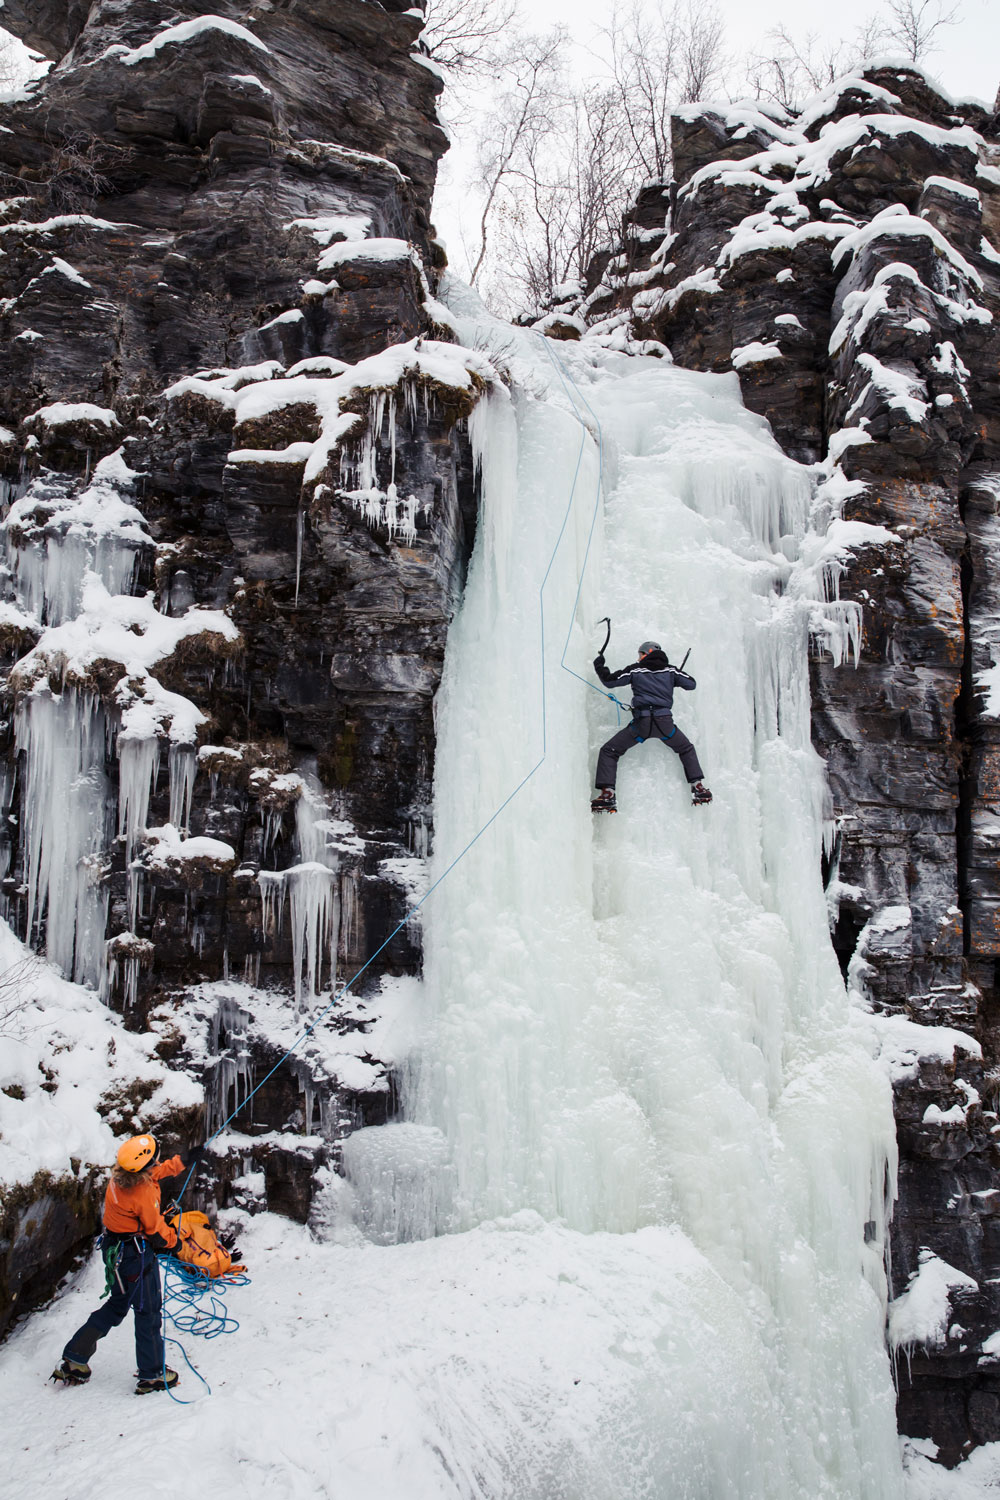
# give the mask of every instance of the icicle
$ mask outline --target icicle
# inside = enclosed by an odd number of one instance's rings
[[[148,809],[151,792],[155,787],[160,755],[160,744],[158,738],[154,736],[144,738],[121,733],[117,736],[117,750],[119,766],[118,832],[126,838],[126,861],[131,862],[134,853],[136,837],[147,825]]]
[[[197,751],[191,746],[170,743],[168,761],[170,784],[169,811],[169,822],[183,833],[188,833],[190,826],[190,816],[193,788],[198,766]]]
[[[6,535],[6,548],[18,598],[26,610],[48,625],[59,625],[73,618],[80,609],[84,576],[89,570],[98,573],[110,593],[117,595],[131,592],[139,551],[134,541],[126,541],[113,534],[96,537],[82,530],[25,541]]]
[[[317,997],[322,983],[324,963],[332,980],[335,969],[339,904],[334,873],[325,866],[313,863],[294,867],[285,872],[290,901],[293,950],[293,966],[296,1006],[299,1011],[307,1009],[307,1001]]]
[[[280,809],[267,809],[264,816],[263,827],[262,858],[267,859],[270,851],[275,843],[282,826],[283,814]]]
[[[206,1094],[206,1126],[209,1134],[218,1129],[229,1116],[238,1111],[253,1089],[253,1073],[248,1034],[249,1016],[233,998],[224,995],[212,1024],[210,1041],[212,1052],[219,1053]]]
[[[67,688],[60,697],[43,688],[22,700],[16,711],[15,728],[17,747],[26,756],[21,799],[22,812],[24,877],[28,889],[26,937],[30,941],[38,938],[44,922],[46,956],[68,976],[98,988],[104,969],[104,940],[109,898],[104,879],[104,861],[109,840],[110,791],[105,769],[106,728],[104,712],[96,695]]]
[[[359,872],[355,869],[343,871],[340,884],[341,915],[338,950],[346,958],[354,947],[359,930],[360,905],[359,888]]]
[[[298,608],[303,550],[305,520],[305,511],[301,503],[297,513],[296,524],[296,568],[294,606]]]

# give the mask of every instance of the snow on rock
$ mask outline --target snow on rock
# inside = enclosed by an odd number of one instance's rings
[[[923,1114],[922,1123],[929,1125],[964,1127],[968,1124],[969,1110],[981,1103],[981,1094],[964,1079],[956,1079],[954,1086],[964,1097],[964,1102],[960,1101],[944,1111],[936,1102],[929,1104]]]
[[[982,1059],[982,1048],[978,1041],[962,1031],[944,1026],[921,1025],[904,1016],[874,1013],[866,1018],[866,1025],[871,1029],[882,1065],[886,1068],[893,1083],[912,1082],[919,1077],[921,1065],[930,1061],[952,1070],[960,1058]]]
[[[191,20],[168,26],[159,32],[147,43],[137,48],[128,48],[118,45],[108,48],[97,61],[111,59],[130,67],[152,58],[165,46],[181,45],[209,32],[221,32],[247,43],[259,51],[270,54],[270,49],[249,29],[230,19],[215,15],[202,15]]]
[[[973,1278],[952,1266],[929,1250],[924,1248],[919,1255],[919,1269],[910,1277],[906,1290],[890,1303],[888,1329],[892,1349],[941,1348],[947,1340],[952,1317],[952,1302],[955,1294],[978,1292],[978,1284]]]
[[[57,402],[38,409],[25,418],[25,425],[30,431],[36,428],[49,429],[78,424],[95,424],[112,430],[120,429],[121,425],[114,411],[86,402],[73,403]]]
[[[155,872],[157,868],[176,871],[193,862],[203,865],[216,873],[225,873],[235,868],[237,861],[236,851],[225,842],[204,836],[184,838],[180,830],[170,823],[161,827],[145,829],[142,863],[145,869]]]
[[[987,1443],[977,1448],[952,1469],[937,1461],[940,1449],[929,1439],[903,1438],[901,1442],[905,1500],[981,1500],[1000,1489],[1000,1442]]]
[[[766,343],[759,341],[755,341],[745,346],[734,348],[731,363],[735,369],[740,369],[747,365],[758,364],[783,357],[780,347],[775,343]]]
[[[320,246],[326,247],[335,239],[350,241],[363,240],[369,234],[372,224],[371,216],[346,211],[342,213],[323,213],[290,221],[283,226],[288,231],[301,228],[312,234]]]
[[[931,176],[925,179],[924,188],[938,188],[948,193],[967,198],[977,204],[981,205],[981,194],[974,186],[949,177]]]
[[[404,240],[389,238],[372,238],[331,244],[319,258],[317,269],[321,272],[332,272],[345,263],[364,262],[388,264],[408,261],[422,270],[422,263],[414,247]]]
[[[93,290],[92,285],[73,267],[58,256],[54,258],[51,266],[42,271],[41,276],[43,277],[55,274],[61,275],[72,282],[89,290]]]
[[[0,1184],[29,1183],[37,1172],[76,1175],[72,1163],[105,1166],[113,1159],[117,1134],[152,1127],[167,1114],[200,1108],[203,1090],[187,1073],[168,1067],[155,1053],[156,1035],[126,1030],[120,1019],[100,1002],[94,990],[66,981],[17,941],[5,922],[0,922],[0,982],[11,985],[0,1005]]]
[[[847,92],[859,97],[871,99],[875,103],[889,106],[890,110],[901,103],[898,95],[855,72],[842,75],[812,97],[806,106],[797,117],[796,124],[799,130],[807,134],[815,125],[827,118]]]
[[[58,673],[63,683],[90,686],[95,663],[119,663],[122,680],[116,690],[116,701],[123,712],[122,727],[148,717],[165,731],[169,724],[171,737],[183,743],[192,743],[204,715],[188,700],[163,688],[152,676],[152,669],[186,642],[201,641],[210,653],[225,656],[240,644],[240,632],[224,612],[191,607],[182,617],[165,616],[156,607],[152,593],[140,597],[110,594],[102,579],[91,572],[84,574],[80,614],[74,618],[45,630],[34,648],[18,661],[10,676],[13,688],[20,694],[45,691],[51,673]]]
[[[57,488],[43,477],[30,483],[25,492],[9,506],[2,528],[15,585],[21,604],[35,616],[37,623],[61,624],[79,611],[84,576],[91,571],[98,575],[111,595],[129,593],[138,555],[153,545],[142,514],[124,495],[132,495],[136,475],[127,467],[120,450],[99,461],[85,487]]]
[[[870,385],[884,396],[890,408],[900,411],[914,424],[919,424],[926,418],[929,403],[918,394],[922,390],[926,396],[926,386],[918,377],[885,365],[872,354],[864,353],[857,357],[857,365],[868,372]],[[867,387],[863,387],[846,414],[848,421],[862,407]]]
[[[943,257],[973,285],[980,288],[983,284],[979,273],[936,228],[923,219],[911,215],[903,208],[896,206],[884,210],[875,216],[870,223],[845,235],[833,251],[833,261],[836,266],[846,257],[855,255],[868,244],[884,236],[897,237],[927,237],[937,252]]]

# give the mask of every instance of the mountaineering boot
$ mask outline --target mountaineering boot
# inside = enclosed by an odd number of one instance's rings
[[[691,784],[692,798],[693,806],[711,803],[713,799],[711,791],[700,781]]]
[[[61,1363],[52,1373],[51,1380],[65,1386],[86,1384],[89,1380],[92,1372],[88,1364],[69,1360],[64,1358]]]
[[[179,1380],[177,1372],[167,1366],[162,1373],[154,1377],[140,1378],[135,1388],[135,1394],[145,1394],[169,1389],[177,1385]]]
[[[598,795],[592,799],[591,806],[592,812],[608,812],[613,813],[617,811],[615,788],[605,787],[598,790]]]

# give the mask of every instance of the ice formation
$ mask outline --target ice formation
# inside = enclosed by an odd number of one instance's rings
[[[96,695],[69,688],[56,695],[46,686],[25,697],[18,705],[15,724],[18,747],[24,752],[21,804],[24,833],[24,876],[27,889],[26,934],[36,938],[44,924],[46,957],[66,976],[97,988],[102,978],[108,897],[105,885],[102,856],[108,844],[113,806],[104,766],[107,732],[105,713]]]
[[[296,836],[300,863],[281,871],[260,871],[258,879],[262,902],[262,923],[265,934],[280,935],[283,926],[286,896],[290,915],[293,955],[293,979],[296,1010],[305,1011],[319,996],[325,976],[330,987],[335,983],[341,912],[340,883],[338,879],[338,857],[329,844],[327,810],[317,787],[308,786],[296,804]]]
[[[497,1493],[520,1497],[644,1494],[779,1500],[889,1500],[901,1493],[892,1386],[883,1333],[886,1292],[882,1254],[895,1147],[889,1090],[852,1015],[829,939],[819,868],[826,786],[810,737],[807,659],[817,544],[808,534],[811,476],[782,455],[763,422],[742,408],[735,376],[698,375],[580,345],[559,347],[564,376],[522,335],[511,368],[550,398],[483,403],[470,424],[482,467],[484,514],[462,610],[451,630],[439,714],[433,873],[444,870],[540,757],[538,770],[425,909],[426,1033],[405,1070],[404,1123],[356,1132],[343,1151],[361,1225],[380,1244],[427,1238],[441,1246],[500,1229],[524,1276],[550,1245],[538,1224],[560,1225],[584,1257],[602,1255],[624,1342],[602,1353],[588,1377],[618,1392],[629,1361],[637,1375],[609,1422],[541,1435],[546,1423],[511,1417],[529,1451],[501,1459]],[[619,817],[592,825],[587,792],[597,746],[616,726],[613,706],[559,666],[568,624],[567,662],[586,674],[594,619],[607,610],[615,622],[612,657],[632,660],[639,639],[659,638],[677,661],[688,647],[700,689],[676,708],[702,754],[716,798],[711,810],[693,809],[675,757],[651,743],[622,762]],[[597,474],[596,419],[603,429],[606,507],[578,600]],[[477,1429],[495,1395],[480,1390],[457,1462],[468,1472],[487,1462]],[[452,289],[465,342],[499,336],[472,301]],[[563,1399],[536,1371],[522,1398],[553,1417]],[[637,1253],[657,1258],[657,1292],[626,1290]],[[579,498],[557,540],[575,475]]]

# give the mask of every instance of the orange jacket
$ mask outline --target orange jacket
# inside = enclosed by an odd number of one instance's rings
[[[159,1235],[169,1250],[178,1244],[177,1232],[162,1218],[160,1179],[180,1174],[185,1169],[180,1156],[175,1156],[154,1166],[151,1179],[138,1183],[134,1188],[119,1188],[112,1179],[106,1190],[103,1214],[104,1227],[116,1234],[143,1234],[151,1237]]]

